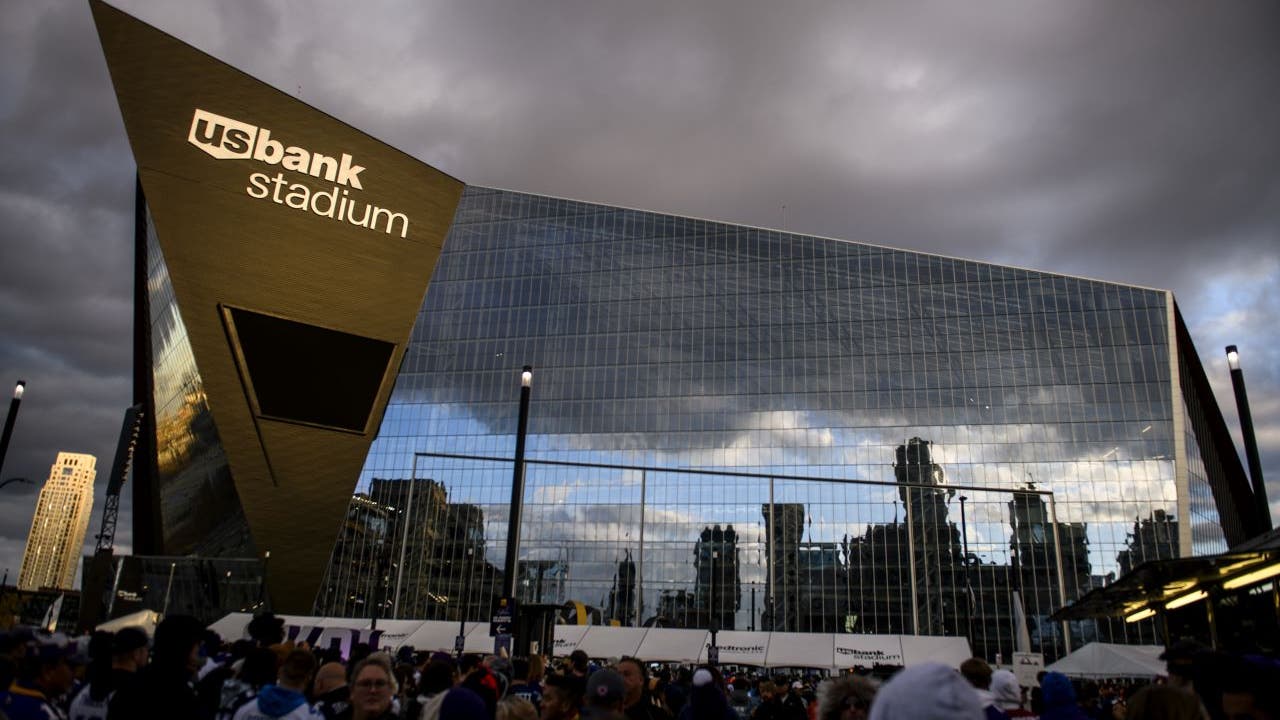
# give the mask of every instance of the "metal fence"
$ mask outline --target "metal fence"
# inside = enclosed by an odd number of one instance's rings
[[[521,602],[562,605],[564,622],[732,630],[948,635],[968,637],[976,654],[992,659],[1026,647],[1055,658],[1099,634],[1097,627],[1051,623],[1047,616],[1092,587],[1085,523],[1059,523],[1053,492],[1033,487],[1014,489],[945,484],[936,466],[908,452],[894,467],[898,482],[822,478],[800,475],[527,459],[516,587]],[[447,620],[484,620],[502,588],[512,473],[512,459],[441,453],[417,453],[410,478],[374,478],[353,500],[316,605],[319,614]]]

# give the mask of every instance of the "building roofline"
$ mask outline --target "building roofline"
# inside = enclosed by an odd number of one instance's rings
[[[561,196],[502,187],[467,183],[465,187],[513,193],[554,200],[561,200],[614,209],[650,213],[689,220],[699,221],[808,238],[844,243],[897,252],[906,252],[955,261],[970,262],[1028,272],[1037,273],[1160,293],[1172,293],[1168,289],[1104,279],[992,261],[955,256],[937,252],[898,247],[822,235],[799,232],[720,219],[716,219],[697,216]]]

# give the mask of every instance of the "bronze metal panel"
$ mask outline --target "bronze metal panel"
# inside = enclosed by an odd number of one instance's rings
[[[326,529],[337,530],[385,407],[416,316],[464,184],[99,1],[91,5],[155,227],[215,421],[257,548],[271,553],[268,582],[275,608],[288,612],[309,612],[334,538]],[[220,314],[222,304],[389,342],[396,345],[364,434],[254,417]],[[327,203],[299,210],[280,202],[293,185],[402,214],[388,232],[317,214]],[[294,152],[294,171],[262,159],[280,157],[289,146],[332,157],[334,163],[302,166],[301,153]],[[236,137],[229,122],[218,136],[212,120],[196,128],[197,109],[253,127]],[[342,184],[342,154],[351,156],[345,165],[364,167]],[[251,178],[257,172],[272,180],[265,198]],[[188,141],[196,131],[214,142]],[[282,146],[278,155],[262,133]]]

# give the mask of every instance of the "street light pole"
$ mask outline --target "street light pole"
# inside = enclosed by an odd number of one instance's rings
[[[1225,348],[1239,416],[1255,503],[1258,510],[1258,521],[1260,525],[1256,534],[1270,531],[1273,527],[1260,460],[1243,374],[1239,364],[1239,354],[1236,345],[1230,345]]]
[[[973,637],[972,627],[973,623],[973,615],[976,610],[971,585],[969,567],[969,555],[967,547],[967,525],[965,504],[968,499],[965,495],[960,495],[958,499],[960,504],[962,545],[962,566],[964,574],[966,605],[966,638],[972,647]]]
[[[508,531],[504,572],[503,595],[508,598],[515,599],[517,564],[524,484],[524,458],[532,378],[532,367],[527,365],[522,369],[520,401],[512,484],[512,491],[508,523]]]
[[[719,622],[718,609],[716,605],[716,587],[717,583],[716,570],[716,561],[719,553],[717,547],[713,544],[710,554],[710,596],[711,616],[709,621],[710,641],[708,656],[708,664],[712,666],[718,665],[718,649],[717,636],[719,629]],[[712,543],[718,542],[713,534],[711,538]]]
[[[10,441],[17,415],[25,389],[25,380],[18,380],[15,387],[5,423],[3,427],[3,432],[0,436],[0,471],[2,471],[5,458]]]

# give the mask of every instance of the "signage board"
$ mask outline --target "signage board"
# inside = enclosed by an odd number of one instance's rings
[[[1012,656],[1013,665],[1012,670],[1020,685],[1027,687],[1036,687],[1038,683],[1037,674],[1044,670],[1044,658],[1042,653],[1026,653],[1014,652]]]
[[[502,597],[497,600],[491,619],[489,633],[491,637],[510,636],[513,632],[515,605],[515,599],[507,597]]]

